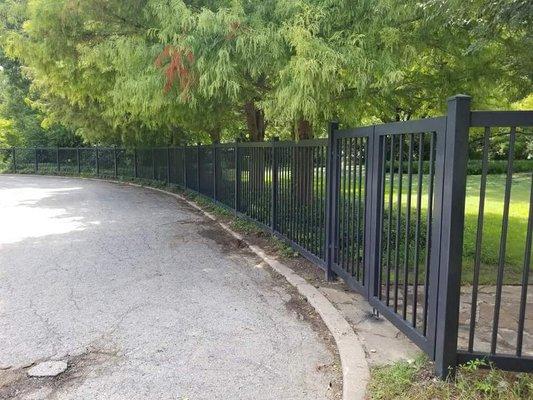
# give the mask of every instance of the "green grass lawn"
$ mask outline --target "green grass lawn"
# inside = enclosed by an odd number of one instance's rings
[[[513,175],[506,246],[504,277],[505,283],[519,283],[521,279],[523,268],[529,210],[529,204],[531,185],[531,173],[519,173]],[[494,284],[496,280],[500,249],[506,175],[487,175],[487,181],[481,250],[481,265],[480,284]],[[468,283],[472,281],[476,246],[479,206],[480,175],[472,175],[467,178],[465,209],[465,227],[463,257],[463,282]],[[408,199],[407,180],[404,174],[401,201],[402,213],[400,243],[403,243],[405,232],[405,219],[407,212],[406,204]],[[411,196],[411,239],[414,243],[413,234],[415,227],[417,192],[417,181],[414,175]],[[421,220],[425,222],[428,208],[428,176],[423,176],[422,183]],[[398,209],[398,175],[394,176],[392,211],[393,238],[395,233],[396,218]],[[385,235],[387,230],[387,221],[390,187],[390,180],[387,176],[385,187]],[[421,231],[425,231],[425,223]],[[403,258],[403,247],[401,250]]]
[[[523,267],[529,211],[529,205],[531,185],[531,174],[525,173],[513,174],[511,190],[511,200],[509,210],[509,220],[506,245],[505,270],[505,282],[516,283],[520,282]],[[482,249],[482,283],[491,283],[495,282],[498,262],[502,227],[505,185],[505,175],[489,175],[487,181],[487,187],[485,203]],[[465,211],[464,268],[463,280],[469,280],[472,272],[475,249],[479,203],[479,194],[480,176],[469,176],[467,183],[467,194]]]

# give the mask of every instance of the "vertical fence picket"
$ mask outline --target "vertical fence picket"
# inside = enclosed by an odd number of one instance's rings
[[[278,153],[277,145],[279,141],[279,137],[274,137],[273,140],[271,150],[271,197],[270,224],[272,231],[277,231],[277,224],[278,206],[277,202],[278,198]]]
[[[99,176],[99,153],[98,146],[96,146],[95,149],[95,166],[96,176]]]
[[[201,169],[200,160],[200,143],[198,143],[197,142],[195,152],[196,150],[196,191],[199,192],[200,192],[200,167]]]
[[[152,178],[154,181],[157,180],[156,161],[155,154],[155,150],[156,149],[152,148],[151,155],[152,174]]]
[[[217,161],[218,163],[217,150],[217,146],[218,142],[216,141],[215,141],[212,146],[212,185],[213,183],[212,190],[213,194],[212,195],[213,200],[217,201],[217,184],[218,168]]]
[[[241,171],[240,152],[239,139],[235,143],[234,153],[235,159],[235,192],[234,199],[235,203],[234,208],[235,212],[240,212],[241,196]]]
[[[134,149],[133,169],[134,167],[134,178],[137,179],[138,177],[138,151],[136,147]]]
[[[113,156],[114,178],[116,179],[118,175],[118,171],[117,156],[117,149],[115,144],[113,147]]]
[[[382,228],[382,199],[381,190],[382,184],[381,180],[382,174],[381,169],[383,165],[382,161],[383,155],[383,147],[380,141],[385,139],[372,132],[369,137],[366,154],[370,154],[370,158],[365,157],[366,170],[370,169],[371,173],[365,175],[365,192],[370,192],[366,196],[365,207],[365,221],[369,221],[363,225],[365,233],[363,242],[365,246],[364,253],[368,254],[364,259],[364,268],[367,272],[365,278],[368,297],[378,297],[380,289],[378,285],[380,272],[381,248],[375,244],[380,244],[380,236]]]
[[[328,149],[326,165],[326,212],[325,219],[326,233],[325,237],[326,259],[326,280],[333,280],[336,276],[332,268],[334,253],[334,229],[336,229],[334,222],[335,210],[335,203],[337,187],[336,182],[337,170],[337,153],[335,136],[335,132],[339,127],[338,122],[331,122],[328,129]]]
[[[170,147],[167,147],[167,153],[166,157],[167,165],[167,180],[166,178],[167,185],[170,185]]]

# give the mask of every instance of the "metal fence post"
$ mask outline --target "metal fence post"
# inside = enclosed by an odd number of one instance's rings
[[[334,251],[334,233],[337,221],[335,219],[334,205],[336,186],[337,165],[336,161],[337,157],[336,142],[334,138],[334,133],[339,127],[339,122],[333,121],[329,123],[328,132],[328,145],[326,171],[326,205],[325,209],[326,213],[325,218],[325,227],[326,227],[325,242],[326,280],[334,280],[337,275],[332,271]]]
[[[38,150],[39,149],[35,148],[35,173],[39,172],[38,171]]]
[[[364,252],[366,253],[364,269],[366,270],[365,277],[366,294],[368,298],[377,296],[379,292],[379,280],[380,252],[381,248],[380,241],[381,231],[383,198],[382,191],[382,173],[384,153],[381,140],[385,140],[375,133],[375,126],[373,126],[368,137],[368,146],[365,159],[365,170],[369,170],[369,174],[365,174],[365,187],[369,191],[365,195],[364,199],[365,209],[365,221],[369,221],[364,226],[366,239],[364,245]]]
[[[171,184],[170,183],[170,147],[167,147],[166,156],[167,165],[165,166],[167,167],[166,170],[167,173],[166,180],[167,185]]]
[[[95,154],[96,176],[99,176],[99,153],[98,146],[96,146],[95,149]]]
[[[81,174],[81,169],[80,154],[80,150],[78,146],[76,149],[77,162],[77,166],[78,174]]]
[[[213,186],[213,198],[216,202],[217,198],[217,176],[218,172],[217,163],[217,147],[218,141],[213,142],[212,153],[212,166]]]
[[[183,180],[183,186],[185,190],[187,187],[187,162],[186,158],[187,154],[187,146],[185,145],[186,146],[182,146],[182,152]]]
[[[118,175],[117,157],[117,154],[116,145],[113,146],[114,165],[114,178],[116,179]]]
[[[235,162],[235,177],[234,200],[234,205],[235,213],[239,212],[240,205],[241,201],[240,200],[241,195],[240,191],[241,183],[241,168],[240,164],[239,145],[239,139],[236,139],[234,150]]]
[[[468,138],[470,119],[470,107],[471,97],[463,95],[458,95],[448,99],[448,107],[446,129],[442,200],[439,273],[436,329],[435,356],[436,371],[441,377],[445,377],[455,369],[457,361],[457,347],[460,293],[460,284],[462,257],[464,224],[464,214],[468,149]]]
[[[271,196],[271,221],[270,225],[273,232],[277,230],[277,220],[278,206],[277,202],[278,196],[278,156],[277,145],[279,141],[279,137],[275,136],[273,139],[271,150],[272,148],[272,163]]]
[[[60,165],[59,150],[59,146],[57,146],[56,151],[57,170],[58,174],[60,171]]]
[[[13,170],[15,174],[17,172],[16,155],[16,149],[14,146],[12,149],[12,158]]]
[[[157,176],[156,173],[155,153],[155,149],[153,147],[151,152],[152,158],[152,177],[155,182]]]
[[[136,147],[134,149],[134,178],[137,179],[138,177],[138,151]]]
[[[196,179],[197,184],[196,187],[196,191],[200,193],[200,143],[197,143],[196,148],[196,166],[197,164]]]

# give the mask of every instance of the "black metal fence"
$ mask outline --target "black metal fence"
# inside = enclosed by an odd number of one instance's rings
[[[124,149],[120,148],[39,149],[15,148],[0,150],[0,167],[9,172],[84,175],[149,179],[183,187],[201,194],[270,230],[324,270],[329,278],[340,276],[352,289],[364,294],[372,306],[400,329],[435,361],[437,372],[443,377],[458,363],[482,357],[505,369],[533,371],[533,307],[529,281],[533,220],[533,162],[515,160],[517,137],[533,150],[533,112],[470,112],[470,97],[457,96],[449,100],[447,115],[443,117],[385,124],[353,129],[340,129],[336,123],[331,124],[328,139],[291,142],[234,143],[163,148]],[[506,162],[506,172],[488,183],[491,134],[497,138],[501,156]],[[494,191],[502,193],[500,216],[495,219],[487,193],[493,203]],[[511,199],[513,181],[522,192],[515,202]],[[481,173],[468,174],[470,162],[481,167]],[[491,243],[498,240],[497,257]],[[521,166],[518,175],[513,169],[515,162]],[[510,214],[513,203],[519,211]],[[471,150],[475,141],[478,151]]]

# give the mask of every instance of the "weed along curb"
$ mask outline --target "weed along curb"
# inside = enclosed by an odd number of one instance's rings
[[[340,356],[343,380],[343,400],[365,400],[366,387],[370,377],[369,367],[366,360],[366,356],[362,346],[357,336],[349,324],[341,314],[322,293],[287,266],[269,256],[260,248],[250,243],[241,235],[233,230],[227,225],[221,222],[212,214],[204,210],[193,202],[181,195],[161,189],[148,186],[144,186],[129,182],[109,181],[116,183],[123,183],[156,191],[172,196],[186,203],[217,223],[231,235],[248,246],[248,248],[265,262],[275,271],[281,275],[304,296],[320,316],[335,340]]]

